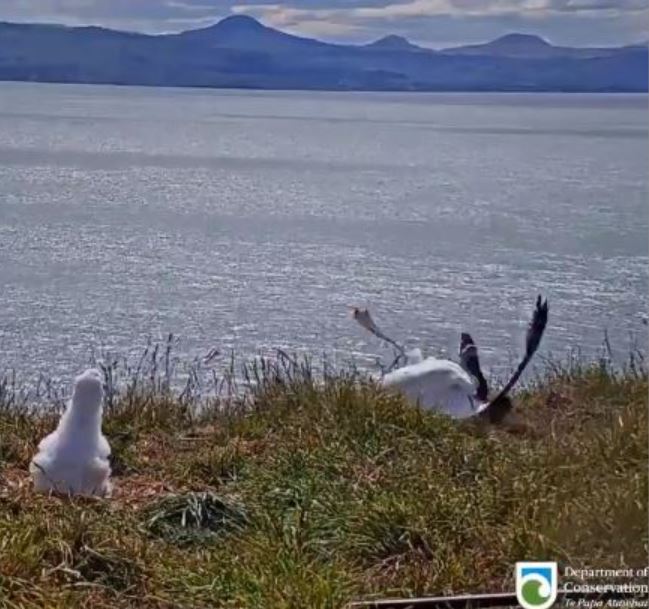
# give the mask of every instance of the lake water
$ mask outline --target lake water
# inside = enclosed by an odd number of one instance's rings
[[[575,347],[594,356],[607,329],[617,353],[626,354],[631,334],[647,341],[641,317],[648,307],[647,97],[639,96],[283,93],[42,85],[0,83],[0,369],[68,376],[84,367],[92,351],[137,356],[149,338],[157,341],[171,331],[179,338],[178,353],[188,361],[215,347],[247,356],[280,348],[368,364],[383,349],[350,320],[348,305],[369,306],[385,332],[412,345],[455,356],[460,331],[472,331],[490,371],[504,370],[522,351],[524,331],[537,292],[545,293],[551,302],[551,322],[541,351],[562,356]]]

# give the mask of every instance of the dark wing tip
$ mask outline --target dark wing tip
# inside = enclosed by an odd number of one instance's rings
[[[544,302],[540,294],[537,298],[535,310],[527,332],[527,354],[530,355],[535,352],[539,345],[544,332],[547,325],[549,309],[547,298]]]
[[[536,306],[532,322],[536,324],[547,323],[548,314],[549,308],[547,298],[544,302],[540,294],[537,298]]]
[[[548,304],[547,297],[544,301],[541,294],[540,293],[537,297],[536,304],[536,310],[543,311],[547,312],[548,308]]]
[[[477,354],[477,348],[471,336],[467,333],[462,333],[461,336],[459,354],[462,359],[467,356],[469,352]]]
[[[470,334],[466,333],[461,333],[461,340],[460,347],[462,351],[466,346],[473,345],[475,344]]]

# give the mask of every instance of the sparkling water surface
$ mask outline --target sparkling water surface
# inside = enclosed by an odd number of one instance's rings
[[[624,357],[633,335],[644,345],[648,332],[641,319],[648,305],[647,97],[630,95],[478,94],[383,94],[215,91],[2,83],[0,87],[0,369],[67,377],[82,370],[93,351],[138,356],[149,339],[160,340],[171,331],[178,338],[177,355],[188,362],[215,347],[244,357],[284,349],[368,365],[383,347],[349,319],[349,305],[369,306],[384,331],[412,347],[455,356],[461,331],[472,332],[481,349],[485,367],[498,375],[521,354],[525,326],[539,291],[551,300],[551,320],[541,352],[561,356],[579,347],[587,357],[597,355],[606,329],[616,356]]]

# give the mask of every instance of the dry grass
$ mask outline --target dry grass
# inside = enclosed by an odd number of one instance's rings
[[[554,368],[519,395],[515,422],[498,430],[470,422],[461,424],[419,410],[371,385],[340,376],[315,384],[312,372],[269,367],[248,372],[257,387],[252,400],[219,408],[215,401],[196,414],[191,391],[178,398],[164,382],[134,383],[112,393],[104,427],[113,447],[116,492],[112,500],[85,500],[35,496],[25,470],[40,438],[56,424],[55,412],[34,412],[7,390],[0,396],[0,602],[1,607],[251,607],[268,609],[339,608],[353,598],[512,590],[513,562],[523,559],[554,559],[574,567],[638,567],[647,565],[647,374],[636,366],[619,373],[602,364]]]

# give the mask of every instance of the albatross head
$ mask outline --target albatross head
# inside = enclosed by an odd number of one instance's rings
[[[98,412],[101,408],[103,397],[103,386],[101,373],[95,369],[89,369],[75,379],[72,401],[71,405],[73,409],[80,409],[91,412]]]

